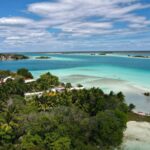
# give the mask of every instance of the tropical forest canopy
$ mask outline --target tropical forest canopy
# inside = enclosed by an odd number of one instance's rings
[[[13,74],[16,80],[7,80],[7,82],[0,85],[0,149],[3,150],[106,150],[113,149],[121,144],[123,136],[123,132],[126,128],[127,116],[127,112],[129,111],[129,107],[125,104],[124,97],[122,93],[115,94],[111,91],[110,94],[105,94],[101,89],[97,88],[78,90],[68,90],[72,86],[69,83],[65,84],[60,83],[59,78],[49,73],[42,75],[37,81],[29,83],[24,82],[25,75],[32,77],[30,73],[26,70],[23,70]],[[60,85],[64,85],[66,90],[62,92],[48,93],[46,91],[53,87],[54,87]],[[46,92],[41,96],[34,96],[27,100],[24,95],[27,92],[36,92],[41,90]],[[6,74],[11,72],[2,72]]]

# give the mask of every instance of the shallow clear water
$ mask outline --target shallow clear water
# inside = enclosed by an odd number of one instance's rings
[[[0,61],[0,69],[6,70],[10,70],[15,71],[20,68],[24,67],[29,69],[33,74],[36,77],[45,72],[49,71],[58,76],[62,79],[68,76],[68,82],[69,80],[69,76],[76,75],[78,75],[89,76],[85,79],[84,77],[80,78],[81,79],[76,82],[80,82],[84,80],[90,84],[94,86],[94,81],[92,80],[96,77],[106,78],[124,81],[132,85],[136,85],[136,87],[148,88],[149,90],[150,86],[150,59],[140,58],[135,58],[123,57],[118,55],[113,55],[105,56],[99,55],[93,56],[89,54],[60,54],[40,53],[24,53],[25,55],[30,56],[29,60],[7,61]],[[148,103],[149,108],[147,108],[150,113],[150,105],[149,100],[148,102],[144,102],[144,105],[140,105],[143,103],[139,103],[139,108],[143,108],[139,110],[144,110],[144,108]],[[36,59],[34,58],[38,56],[49,56],[52,58],[48,60],[42,60]],[[107,89],[107,85],[103,84],[103,89]],[[145,53],[146,56],[150,55],[150,53]],[[132,95],[128,96],[133,99]],[[75,82],[74,78],[71,82]],[[136,103],[136,100],[132,101],[132,102]],[[122,53],[121,55],[125,56],[128,54],[124,55]],[[135,55],[132,52],[131,55]]]
[[[8,69],[14,71],[15,71],[20,68],[25,67],[27,68],[34,73],[35,76],[37,76],[43,72],[48,71],[59,74],[60,76],[74,74],[90,75],[94,75],[104,77],[119,79],[125,80],[145,87],[150,87],[150,59],[129,58],[125,57],[113,56],[92,56],[85,54],[86,55],[62,54],[58,54],[38,53],[24,53],[24,54],[29,56],[32,58],[28,60],[6,61],[0,62],[0,69]],[[52,58],[48,60],[38,60],[34,58],[37,56],[49,56]]]

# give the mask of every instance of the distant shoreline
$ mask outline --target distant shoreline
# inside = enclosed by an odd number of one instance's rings
[[[61,53],[59,54],[66,53],[66,54],[69,53],[133,53],[131,52],[136,53],[150,53],[150,50],[146,50],[140,51],[136,50],[126,51],[127,50],[117,51],[118,50],[114,51],[106,51],[108,50],[104,51],[106,50],[100,51],[101,50],[97,51],[91,51],[93,50],[89,51],[47,51],[39,52],[29,51],[15,52],[16,51],[12,52],[13,51],[9,52],[0,52],[1,53],[10,54],[10,53],[14,54],[14,53],[18,54],[23,53],[59,53],[57,54]]]

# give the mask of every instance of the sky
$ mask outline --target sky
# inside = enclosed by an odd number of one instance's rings
[[[150,0],[0,0],[0,52],[32,52],[61,51],[125,51],[134,50],[139,51],[146,50],[150,50]]]

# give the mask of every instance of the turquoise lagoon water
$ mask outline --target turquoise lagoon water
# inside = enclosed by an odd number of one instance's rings
[[[148,88],[150,88],[150,59],[132,58],[123,57],[115,56],[92,56],[85,54],[86,55],[68,54],[59,54],[37,53],[23,53],[26,55],[31,57],[32,58],[28,60],[8,61],[1,61],[0,64],[0,69],[6,70],[10,70],[15,71],[20,68],[25,67],[29,69],[34,75],[36,77],[37,77],[44,72],[50,71],[53,73],[59,75],[57,76],[71,75],[75,74],[76,75],[82,75],[95,76],[111,78],[116,79],[125,80],[132,83]],[[49,56],[52,58],[48,60],[38,60],[34,58],[37,56]]]
[[[0,64],[0,69],[5,70],[10,70],[15,71],[20,68],[24,67],[29,69],[33,74],[35,77],[39,77],[42,73],[49,71],[54,74],[58,76],[62,79],[65,78],[65,82],[67,78],[69,79],[72,77],[78,76],[78,78],[77,82],[80,82],[85,80],[85,82],[89,82],[94,78],[95,80],[99,78],[105,78],[118,80],[123,81],[125,81],[130,84],[139,87],[150,89],[150,59],[140,58],[134,58],[124,57],[117,55],[111,56],[113,55],[105,56],[100,55],[94,56],[89,55],[91,54],[61,54],[41,53],[23,53],[23,54],[28,56],[31,58],[27,60],[9,61],[1,61]],[[144,106],[141,99],[141,103],[137,103],[138,107],[139,108],[143,108],[139,110],[144,110],[145,105],[147,109],[150,113],[150,100],[145,102],[144,101]],[[44,60],[36,59],[34,58],[38,56],[48,56],[52,57],[48,60]],[[74,83],[76,83],[75,78],[71,78],[74,80],[68,80]],[[145,56],[150,55],[150,53],[146,53]],[[131,101],[136,104],[136,102],[136,100]],[[102,88],[107,88],[107,86],[106,86]],[[132,99],[134,98],[131,95]],[[146,106],[149,105],[149,107]]]

